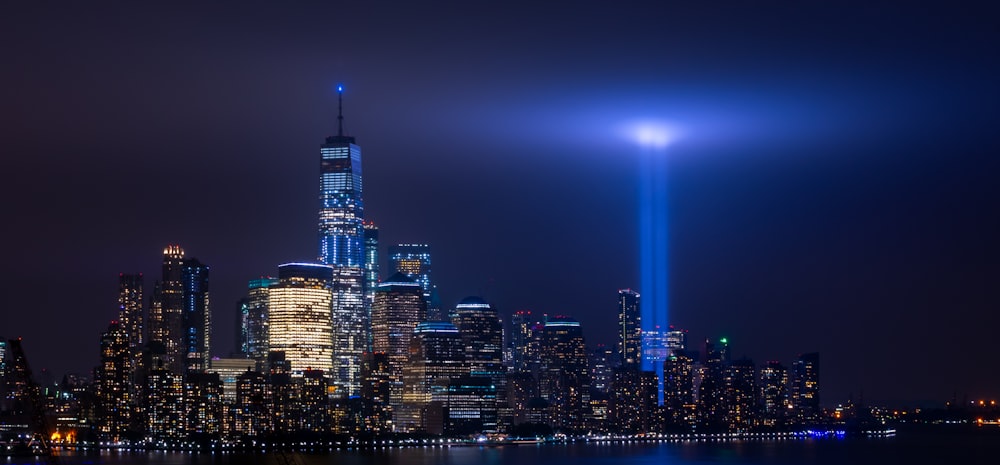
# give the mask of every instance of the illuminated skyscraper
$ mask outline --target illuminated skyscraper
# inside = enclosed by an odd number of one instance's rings
[[[102,440],[116,442],[124,438],[130,419],[132,399],[131,358],[128,334],[116,320],[101,337],[101,365],[96,369],[97,425],[98,433]]]
[[[793,388],[793,401],[798,420],[805,423],[817,421],[820,414],[820,397],[819,387],[820,375],[819,354],[814,352],[799,355],[798,359],[793,364],[794,383]]]
[[[266,277],[249,280],[247,296],[240,301],[240,339],[239,344],[241,353],[263,366],[267,359],[269,350],[268,343],[268,303],[269,289],[280,281],[276,278]]]
[[[608,421],[612,431],[622,433],[633,434],[656,430],[656,420],[658,379],[654,371],[640,371],[638,364],[627,364],[615,370],[609,394],[608,409]]]
[[[134,370],[141,358],[141,352],[144,342],[143,293],[143,273],[131,274],[119,273],[119,315],[118,319],[122,329],[127,333],[131,363],[130,370]]]
[[[727,430],[732,431],[745,432],[754,426],[754,422],[757,416],[757,402],[756,369],[752,360],[744,358],[728,363],[725,373],[725,397]]]
[[[676,354],[686,350],[687,346],[687,335],[688,331],[683,329],[677,329],[672,326],[671,325],[665,335],[666,347],[668,350],[668,356]]]
[[[548,319],[541,332],[539,394],[550,403],[550,414],[555,427],[567,429],[581,429],[585,424],[585,406],[589,405],[590,382],[587,355],[582,330],[578,321],[572,318],[556,316]]]
[[[465,346],[465,355],[469,369],[469,376],[488,378],[492,391],[485,394],[499,402],[497,408],[502,409],[506,408],[505,388],[506,384],[506,370],[503,364],[503,326],[496,310],[488,303],[481,298],[472,296],[464,299],[456,306],[452,316],[452,322],[458,329]],[[496,432],[498,425],[487,420],[482,426],[484,432]]]
[[[613,378],[614,369],[619,366],[618,354],[614,350],[607,347],[602,344],[598,344],[589,354],[589,365],[591,380],[591,387],[593,391],[605,394],[609,392]]]
[[[499,381],[498,376],[503,374],[503,352],[502,348],[503,336],[502,324],[496,311],[489,303],[478,297],[467,297],[456,305],[452,318],[452,324],[457,327],[465,345],[465,353],[471,370],[470,375],[490,377],[494,381]]]
[[[151,437],[157,439],[178,439],[187,437],[185,426],[184,384],[182,375],[171,371],[161,366],[154,366],[151,370],[147,379],[146,396],[146,430]]]
[[[186,368],[188,372],[202,372],[207,368],[210,357],[211,327],[211,319],[209,289],[209,268],[196,259],[192,258],[183,261],[182,267],[183,305],[183,345],[186,361]]]
[[[373,299],[379,280],[379,256],[378,252],[379,238],[379,228],[371,221],[363,223],[364,237],[364,257],[365,279],[365,296],[368,303],[367,309],[370,311],[370,304]]]
[[[666,411],[667,416],[666,420],[668,429],[672,431],[685,432],[691,432],[697,423],[694,380],[696,372],[695,361],[687,352],[682,350],[674,353],[664,362],[664,373],[663,382],[664,400],[663,405]]]
[[[338,266],[363,267],[363,214],[361,149],[355,142],[355,137],[344,136],[343,127],[342,102],[342,87],[339,87],[338,135],[326,137],[326,143],[321,146],[321,159],[320,167],[319,258],[323,264]]]
[[[786,417],[788,417],[791,404],[788,393],[789,382],[788,371],[779,361],[770,361],[760,370],[760,393],[761,421],[764,426],[773,427],[782,425]]]
[[[630,289],[620,289],[618,293],[618,351],[621,357],[622,365],[626,366],[639,365],[642,360],[642,332],[640,306],[640,294]]]
[[[162,343],[165,352],[162,358],[165,362],[164,368],[175,373],[179,373],[183,371],[186,353],[183,330],[184,290],[182,280],[182,268],[184,260],[184,250],[178,245],[168,245],[163,251],[163,259],[161,281],[156,283],[148,317],[148,341]]]
[[[529,362],[529,356],[530,344],[533,339],[533,329],[536,323],[532,319],[532,315],[530,310],[519,310],[514,312],[511,319],[511,324],[512,330],[510,336],[511,354],[511,362],[512,372],[521,373],[530,371]]]
[[[730,358],[727,338],[721,338],[717,344],[706,338],[705,343],[705,358],[701,373],[701,381],[698,394],[698,407],[700,427],[712,431],[721,431],[727,429],[726,418],[728,412],[726,402],[726,370]]]
[[[332,383],[338,387],[338,394],[356,395],[360,388],[359,378],[362,355],[369,344],[367,334],[369,318],[365,302],[365,272],[362,179],[361,149],[355,142],[355,138],[343,134],[342,86],[338,86],[338,134],[327,138],[321,149],[320,172],[320,207],[318,224],[319,238],[319,262],[334,267],[330,286],[332,290],[331,317],[336,370],[323,369],[332,376]]]
[[[426,303],[423,298],[420,285],[402,273],[396,273],[379,285],[374,297],[372,309],[372,324],[373,352],[386,354],[389,370],[389,380],[390,386],[389,405],[395,408],[402,404],[403,385],[402,381],[403,367],[408,363],[412,336],[417,324],[424,320],[426,312]]]
[[[279,265],[279,283],[269,287],[268,298],[269,323],[268,334],[268,344],[270,352],[283,352],[285,360],[291,365],[292,376],[300,377],[308,369],[330,372],[333,368],[334,342],[331,319],[331,283],[333,279],[333,267],[324,265],[301,263]]]
[[[449,322],[421,322],[416,326],[411,342],[409,363],[404,367],[404,380],[403,407],[397,423],[402,429],[408,431],[429,430],[429,432],[440,434],[441,427],[434,428],[424,422],[424,415],[432,400],[440,400],[451,379],[468,375],[469,370],[465,360],[465,344],[456,327]],[[436,412],[431,418],[443,416],[441,412]]]
[[[378,228],[374,223],[369,221],[364,223],[364,277],[365,311],[367,320],[370,325],[371,317],[371,305],[374,299],[374,295],[380,279],[379,252],[378,254],[379,238],[379,232]],[[366,350],[371,351],[371,333],[369,327],[367,331],[368,339],[366,343]]]
[[[431,252],[428,244],[399,244],[389,247],[389,267],[392,272],[402,273],[414,280],[421,286],[424,299],[427,303],[427,321],[446,321],[450,319],[444,314],[434,298],[436,292],[431,279]]]
[[[370,333],[370,318],[365,308],[363,268],[357,267],[335,266],[332,287],[333,294],[332,311],[332,328],[334,340],[334,369],[330,374],[333,383],[337,388],[337,394],[341,396],[352,396],[360,393],[360,374],[363,353],[369,349]]]

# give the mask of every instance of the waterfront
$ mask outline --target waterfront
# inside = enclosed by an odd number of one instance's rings
[[[641,465],[666,464],[788,464],[902,464],[927,463],[981,464],[995,463],[1000,454],[1000,434],[972,434],[912,432],[886,438],[682,441],[655,443],[644,442],[622,443],[578,443],[492,447],[488,446],[432,446],[371,448],[318,453],[258,454],[237,453],[135,452],[104,451],[90,454],[74,454],[60,457],[60,464],[81,465],[112,464],[181,465],[280,464],[315,465],[325,464],[352,465],[386,464],[391,465],[499,465],[506,464],[529,465],[607,465],[618,464]],[[5,463],[13,465],[43,463],[40,459],[8,458]]]

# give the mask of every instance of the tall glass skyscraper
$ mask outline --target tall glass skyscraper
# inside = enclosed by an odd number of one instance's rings
[[[163,251],[162,278],[155,285],[148,318],[148,336],[147,340],[162,343],[165,351],[164,358],[167,369],[175,373],[181,373],[185,365],[184,361],[186,356],[183,333],[184,291],[182,280],[182,268],[184,260],[184,250],[178,245],[168,245]]]
[[[364,241],[364,257],[365,279],[365,295],[368,302],[370,311],[370,304],[374,297],[375,291],[379,282],[379,256],[378,252],[379,236],[379,229],[373,222],[369,221],[363,223]]]
[[[144,344],[145,332],[143,313],[143,277],[142,273],[131,274],[119,273],[119,319],[121,327],[128,335],[131,369],[135,370],[141,357],[141,351]]]
[[[399,244],[389,247],[389,268],[394,273],[402,273],[416,281],[422,287],[424,299],[427,303],[427,321],[446,321],[450,319],[444,314],[439,303],[436,299],[436,290],[432,283],[431,276],[431,251],[428,244]]]
[[[426,312],[426,304],[422,297],[420,285],[401,273],[396,273],[380,284],[375,294],[372,309],[372,322],[373,352],[386,354],[388,360],[390,389],[389,403],[394,409],[402,405],[403,382],[402,378],[403,368],[409,361],[410,353],[410,344],[414,330],[419,323],[425,320]]]
[[[190,372],[202,372],[207,369],[210,358],[211,320],[209,289],[209,267],[196,259],[192,258],[184,260],[182,267],[183,303],[183,315],[184,349],[186,353],[186,369]]]
[[[240,301],[240,330],[239,351],[257,362],[262,366],[266,363],[269,350],[268,341],[268,333],[269,315],[268,308],[269,288],[278,284],[279,279],[271,277],[262,277],[257,279],[253,279],[248,282],[248,295]]]
[[[617,292],[619,296],[618,309],[618,351],[620,355],[622,365],[636,367],[641,363],[643,350],[642,343],[642,332],[640,306],[640,295],[631,289],[622,289]]]
[[[320,171],[320,206],[318,223],[319,243],[319,262],[333,267],[331,314],[333,340],[333,354],[337,364],[332,373],[332,383],[339,387],[338,392],[347,395],[357,395],[360,389],[359,375],[362,355],[369,345],[367,336],[369,320],[364,298],[365,276],[363,211],[361,149],[355,142],[355,138],[343,134],[342,94],[343,88],[338,86],[338,134],[327,138],[321,148]]]
[[[342,111],[338,111],[338,135],[327,137],[325,143],[321,146],[320,175],[319,248],[319,260],[324,264],[338,266],[363,267],[363,214],[361,149],[355,142],[355,137],[344,136]],[[340,100],[339,108],[342,109],[342,87],[338,88]]]

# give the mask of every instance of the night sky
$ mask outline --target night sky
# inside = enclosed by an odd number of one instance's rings
[[[507,315],[518,308],[581,319],[588,343],[612,343],[618,288],[638,286],[637,190],[639,146],[625,135],[631,123],[650,120],[668,123],[680,136],[669,148],[670,318],[673,325],[690,330],[691,342],[726,336],[736,357],[789,362],[800,352],[821,352],[823,404],[835,404],[863,391],[866,400],[913,402],[1000,394],[995,336],[1000,324],[1000,129],[1000,33],[991,2],[760,1],[748,2],[508,2],[390,5],[386,2],[324,2],[323,6],[198,2],[190,5],[82,3],[60,7],[13,1],[0,6],[0,129],[4,254],[0,284],[0,336],[22,337],[34,370],[86,372],[97,363],[100,334],[117,314],[118,272],[145,272],[147,298],[159,273],[162,248],[174,242],[211,267],[215,355],[227,356],[233,344],[235,306],[250,278],[276,273],[277,264],[317,257],[318,146],[336,131],[336,83],[344,83],[345,129],[363,149],[365,215],[380,226],[382,245],[416,241],[432,245],[435,279],[446,307],[469,295],[482,295]]]

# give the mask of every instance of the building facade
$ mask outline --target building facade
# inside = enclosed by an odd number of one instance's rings
[[[396,273],[379,285],[374,297],[372,309],[372,330],[373,352],[385,354],[389,370],[389,404],[395,411],[402,405],[403,383],[403,368],[409,362],[410,346],[414,331],[418,324],[426,318],[426,305],[420,285],[402,273]]]
[[[389,255],[388,259],[390,271],[394,273],[402,273],[411,278],[421,286],[423,297],[427,304],[427,321],[446,321],[450,319],[443,312],[436,300],[436,292],[432,281],[431,268],[431,253],[430,246],[426,244],[399,244],[389,247]]]
[[[182,326],[183,336],[183,347],[185,355],[185,364],[187,372],[203,372],[207,369],[210,356],[212,322],[211,318],[209,284],[209,267],[194,258],[183,260],[181,272],[182,281],[183,311]]]
[[[269,287],[268,296],[269,325],[268,334],[268,346],[271,353],[280,352],[284,354],[284,359],[290,366],[291,376],[301,377],[306,370],[323,370],[328,373],[333,368],[334,341],[331,314],[333,267],[306,263],[290,263],[279,266],[279,283]]]
[[[642,331],[640,307],[640,295],[631,289],[620,289],[618,293],[618,352],[623,366],[638,365],[642,363]]]
[[[163,251],[163,256],[161,280],[155,283],[153,296],[150,305],[148,320],[148,341],[157,342],[163,345],[165,368],[176,373],[183,371],[186,354],[183,331],[184,291],[182,280],[182,270],[184,259],[184,250],[178,245],[168,245]]]

